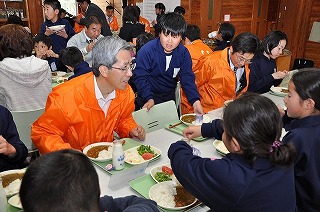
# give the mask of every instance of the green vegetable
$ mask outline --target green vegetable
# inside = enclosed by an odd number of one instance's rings
[[[151,153],[155,155],[156,157],[157,153],[156,155],[152,149],[151,149],[150,145],[141,145],[137,148],[137,152],[138,150],[139,155],[143,155],[145,153]]]
[[[168,181],[172,180],[170,176],[167,174],[163,172],[156,172],[155,176],[154,176],[157,181],[160,182]]]

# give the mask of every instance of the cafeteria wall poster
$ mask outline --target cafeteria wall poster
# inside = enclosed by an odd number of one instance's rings
[[[309,38],[309,41],[317,42],[320,43],[320,22],[313,22],[313,24]]]

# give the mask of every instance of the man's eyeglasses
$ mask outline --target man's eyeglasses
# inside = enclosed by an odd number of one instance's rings
[[[246,64],[251,64],[252,63],[252,59],[247,59],[243,57],[239,52],[237,58],[238,62]]]
[[[129,68],[132,72],[135,68],[136,67],[136,63],[130,63],[128,66],[121,68],[111,66],[111,68],[117,69],[122,71],[125,72],[129,71]]]

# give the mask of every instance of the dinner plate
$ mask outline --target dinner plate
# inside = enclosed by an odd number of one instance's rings
[[[65,28],[65,25],[57,25],[48,27],[50,30],[55,31],[53,32],[59,31]]]
[[[224,156],[229,153],[228,149],[226,147],[223,142],[224,141],[218,140],[217,139],[213,141],[213,145],[216,149],[219,154],[223,156]]]
[[[195,118],[196,114],[194,113],[192,114],[185,114],[180,117],[180,121],[186,125],[189,126],[194,126],[194,121],[190,122],[192,123],[186,121],[186,119],[185,118],[189,116],[194,116]],[[211,122],[211,120],[209,116],[205,115],[203,115],[203,123],[207,123]]]
[[[12,196],[8,201],[9,204],[14,207],[21,209],[23,209],[22,206],[20,199],[19,194],[15,194],[17,195]]]
[[[111,142],[96,142],[98,143],[94,143],[87,146],[83,149],[83,153],[89,158],[94,161],[100,162],[104,162],[108,161],[112,159],[113,143]],[[105,145],[109,146],[108,150],[104,156],[96,158],[90,157],[87,155],[87,153],[91,148],[98,146],[105,146]]]
[[[171,164],[169,163],[165,164],[164,164],[157,166],[153,167],[152,169],[151,167],[150,174],[151,176],[155,182],[160,183],[156,178],[155,176],[157,172],[162,172],[162,167],[165,166],[171,169]],[[174,175],[174,174],[168,176],[172,179],[171,180],[177,181],[176,180],[176,179]],[[168,181],[170,181],[169,179]]]
[[[286,96],[288,91],[288,88],[284,87],[276,87],[272,86],[270,89],[271,92],[269,93],[274,94],[280,96]]]
[[[176,193],[176,188],[175,190],[176,184],[174,181],[164,181],[166,182],[161,182],[154,185],[150,188],[149,193],[149,198],[154,201],[157,202],[158,206],[159,206],[165,209],[172,210],[181,210],[189,207],[194,204],[197,200],[198,199],[194,198],[194,201],[190,204],[184,206],[178,207],[173,207],[171,206],[175,204],[174,201],[174,196]],[[166,196],[168,198],[167,201],[165,200]]]
[[[8,197],[17,194],[19,191],[21,183],[21,180],[16,180],[15,183],[12,184],[12,182],[4,188],[5,192],[7,196]],[[0,177],[2,177],[11,174],[23,174],[25,173],[25,169],[13,169],[15,170],[11,170],[5,171],[0,173]],[[3,180],[2,181],[3,183]]]
[[[140,156],[137,150],[139,146],[137,146],[132,148],[131,148],[125,151],[124,152],[125,157],[124,160],[126,163],[133,165],[136,165],[144,163],[144,162],[153,160],[159,157],[160,157],[161,153],[162,153],[160,149],[156,148],[157,147],[150,146],[152,150],[153,150],[156,155],[152,158],[148,160],[144,160],[141,155]]]

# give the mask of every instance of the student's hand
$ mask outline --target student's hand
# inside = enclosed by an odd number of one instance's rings
[[[183,136],[189,139],[194,139],[192,138],[200,137],[201,135],[201,126],[189,126],[188,128],[184,129],[182,133],[183,133]]]
[[[47,36],[51,36],[50,35],[54,34],[54,31],[53,31],[49,28],[46,26],[46,30],[44,34]]]
[[[36,51],[36,57],[41,59],[45,59],[47,57],[46,54],[47,56],[46,52],[47,51]]]
[[[144,128],[142,126],[138,125],[136,128],[132,129],[129,133],[130,137],[134,138],[138,138],[140,140],[144,140],[145,138],[146,133],[145,132]]]
[[[89,52],[93,49],[94,43],[95,42],[91,42],[91,44],[90,42],[86,48],[86,51]]]
[[[157,24],[157,22],[158,21],[154,20],[151,22],[152,26],[153,26]]]
[[[61,30],[56,32],[57,35],[67,39],[68,38],[68,34],[66,33],[65,29],[63,29]]]
[[[149,99],[144,105],[142,108],[146,108],[148,112],[154,105],[154,100],[153,99]]]
[[[59,55],[53,52],[53,50],[47,50],[46,52],[46,56],[49,57],[59,58]]]
[[[283,107],[279,106],[277,106],[281,116],[282,118],[285,114],[285,111]]]
[[[287,75],[288,77],[289,72],[285,70],[286,71],[278,71],[272,74],[273,78],[276,79],[282,79],[286,77]]]
[[[197,102],[194,102],[193,106],[194,110],[194,113],[199,114],[204,114],[203,109],[199,100],[195,101]]]
[[[6,139],[1,136],[3,135],[0,135],[0,154],[2,154],[6,155],[10,157],[14,156],[16,153],[16,149],[9,143],[8,143]]]
[[[73,20],[79,24],[80,24],[80,21],[82,17],[80,16],[78,16],[73,19]]]

